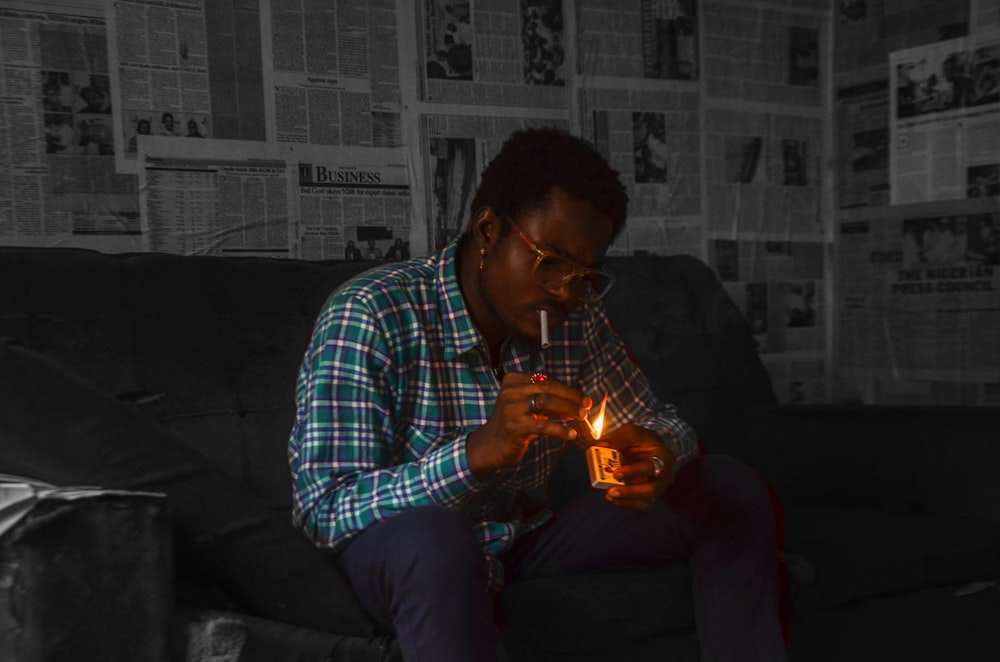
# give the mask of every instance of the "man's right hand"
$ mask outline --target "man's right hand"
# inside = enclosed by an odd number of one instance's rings
[[[536,436],[543,435],[557,437],[573,442],[579,434],[567,421],[584,420],[593,404],[592,400],[581,391],[552,378],[535,383],[527,373],[507,373],[504,377],[492,414],[484,426],[469,435],[467,442],[467,460],[471,470],[477,479],[483,479],[497,470],[518,464],[526,452],[529,444]]]

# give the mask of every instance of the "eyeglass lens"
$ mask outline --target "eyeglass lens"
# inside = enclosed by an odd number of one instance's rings
[[[580,268],[566,260],[550,256],[545,256],[536,260],[534,271],[536,277],[542,285],[550,289],[558,290],[566,286],[570,287],[574,295],[585,301],[594,301],[602,297],[611,286],[611,278],[605,273],[593,269],[580,274]]]

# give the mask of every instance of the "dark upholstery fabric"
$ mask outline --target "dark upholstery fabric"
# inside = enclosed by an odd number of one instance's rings
[[[871,510],[853,510],[842,508],[798,507],[787,512],[790,535],[787,544],[788,552],[807,558],[816,573],[810,582],[794,584],[793,604],[798,612],[842,606],[858,600],[918,590],[925,587],[956,585],[985,578],[1000,577],[1000,527],[981,519],[936,517]]]
[[[200,455],[181,444],[167,431],[50,359],[8,342],[0,342],[0,472],[33,477],[57,485],[96,485],[108,488],[164,492],[173,518],[179,569],[219,585],[238,605],[253,614],[325,632],[363,636],[371,635],[373,627],[333,560],[317,551],[284,517],[275,514]]]
[[[1000,640],[997,636],[997,625],[1000,621],[1000,591],[994,588],[971,595],[957,596],[954,587],[936,587],[856,602],[836,609],[815,610],[798,616],[789,650],[789,659],[794,661],[823,662],[884,662],[888,661],[925,662],[953,661],[958,662],[985,662],[1000,659]]]
[[[654,636],[690,631],[694,624],[690,567],[683,562],[660,568],[634,568],[528,579],[510,584],[501,595],[505,626],[517,632],[517,637],[534,648],[563,653],[594,653],[603,650],[612,660],[620,640],[640,640]],[[629,586],[629,591],[621,591],[623,581]]]
[[[996,481],[996,469],[1000,464],[1000,407],[932,407],[802,405],[761,407],[748,411],[749,443],[738,456],[756,466],[786,502],[858,510],[873,510],[964,519],[981,519],[1000,524],[1000,481]]]
[[[80,497],[72,500],[52,497],[37,501],[28,513],[0,538],[0,659],[9,662],[72,660],[100,660],[104,662],[167,662],[169,654],[167,627],[173,603],[173,583],[170,526],[166,507],[161,498],[129,494]]]
[[[64,365],[105,391],[141,404],[142,411],[270,506],[287,514],[292,500],[287,462],[287,440],[293,418],[295,378],[316,315],[326,297],[345,279],[372,265],[368,263],[321,264],[294,260],[234,259],[156,254],[108,255],[86,250],[11,248],[0,247],[0,336],[8,336]]]

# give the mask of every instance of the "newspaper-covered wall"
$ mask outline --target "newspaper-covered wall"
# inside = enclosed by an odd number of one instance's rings
[[[825,295],[831,287],[827,231],[822,220],[829,212],[827,153],[830,127],[821,78],[830,57],[819,46],[828,36],[824,13],[809,12],[809,3],[788,3],[788,11],[726,3],[703,3],[702,39],[715,47],[703,58],[706,91],[699,130],[703,141],[703,225],[708,260],[742,310],[758,342],[758,348],[781,402],[823,402],[830,398],[829,381],[831,370],[827,345],[831,323]]]
[[[941,3],[929,11],[913,11],[903,3],[887,4],[859,1],[840,4],[835,43],[837,194],[834,354],[837,360],[833,397],[866,403],[1000,405],[1000,289],[996,280],[998,196],[1000,59],[996,2]]]
[[[834,400],[1000,402],[1000,359],[988,333],[999,294],[975,283],[991,283],[1000,187],[1000,15],[995,2],[939,3],[930,12],[873,0],[571,0],[244,0],[0,0],[0,244],[82,247],[112,252],[146,251],[337,260],[393,260],[420,255],[453,239],[466,225],[478,176],[512,130],[528,126],[560,126],[592,140],[619,171],[630,196],[629,223],[610,250],[615,255],[690,253],[708,261],[743,310],[781,399],[790,403]],[[898,342],[908,329],[921,329],[890,354],[886,339]],[[978,362],[957,348],[978,347]]]

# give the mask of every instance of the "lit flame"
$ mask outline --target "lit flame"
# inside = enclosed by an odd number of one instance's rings
[[[598,440],[601,436],[603,430],[606,404],[609,395],[606,393],[603,398],[597,415],[592,423],[589,419],[585,419],[594,440]]]

